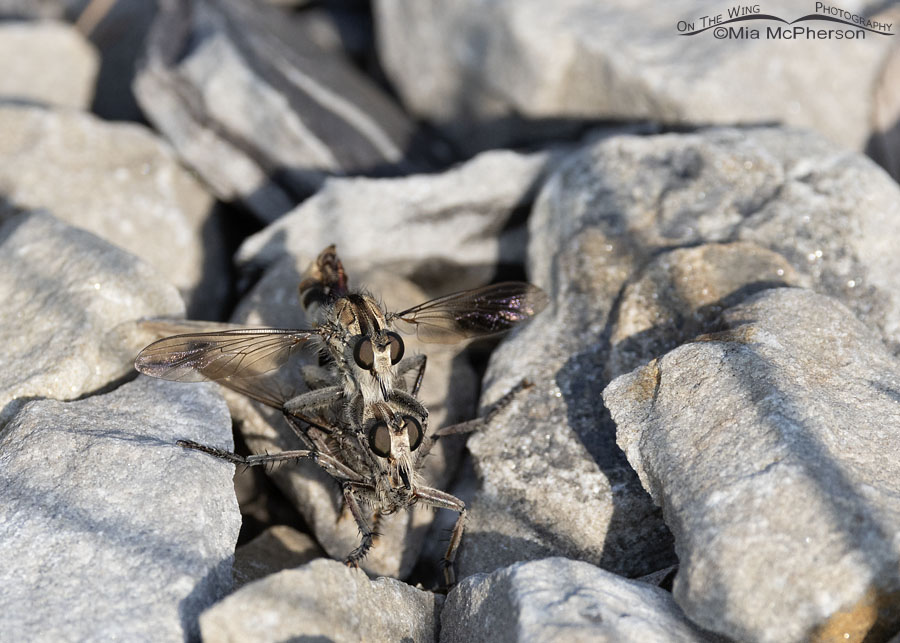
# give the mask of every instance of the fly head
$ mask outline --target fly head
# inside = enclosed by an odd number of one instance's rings
[[[401,336],[388,328],[384,311],[372,297],[364,294],[351,293],[336,302],[331,313],[333,324],[338,328],[332,348],[336,355],[336,362],[343,365],[349,379],[353,381],[367,401],[385,400],[396,386],[394,366],[403,358],[405,347]]]
[[[411,409],[405,409],[397,405],[379,403],[370,406],[371,415],[366,424],[363,439],[371,456],[370,460],[378,478],[375,485],[391,492],[412,492],[418,485],[413,453],[421,446],[425,436],[426,419]]]

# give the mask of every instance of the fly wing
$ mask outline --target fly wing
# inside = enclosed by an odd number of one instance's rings
[[[471,338],[487,336],[503,332],[539,313],[548,303],[547,295],[539,287],[523,282],[505,282],[443,296],[390,316],[390,320],[403,332],[415,333],[422,342],[448,344]]]
[[[241,381],[261,375],[285,364],[296,350],[317,335],[317,331],[263,328],[255,329],[242,328],[211,332],[180,334],[161,339],[144,348],[135,359],[135,369],[147,375],[170,380],[190,382],[210,380],[220,382],[238,390]]]
[[[290,386],[282,379],[272,376],[271,372],[262,376],[252,377],[240,377],[218,380],[217,383],[252,399],[279,410],[283,409],[285,402],[301,392],[296,385]]]

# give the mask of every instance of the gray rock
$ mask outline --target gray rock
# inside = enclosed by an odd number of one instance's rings
[[[351,2],[330,3],[326,5],[312,3],[294,14],[297,18],[306,23],[309,35],[323,49],[340,51],[342,56],[348,56],[357,61],[362,61],[362,68],[383,83],[383,72],[377,69],[375,51],[375,36],[370,4]],[[449,161],[452,150],[444,143],[433,140],[431,150],[437,156]]]
[[[232,466],[178,448],[174,442],[181,437],[226,446],[230,444],[230,418],[221,397],[210,384],[189,385],[141,378],[110,393],[75,402],[35,401],[24,407],[0,433],[0,566],[0,630],[21,640],[88,641],[113,640],[183,640],[197,635],[199,612],[230,590],[231,559],[240,521],[231,483]]]
[[[508,151],[487,152],[456,168],[440,174],[411,176],[393,179],[330,179],[321,191],[286,216],[245,241],[235,258],[247,270],[264,266],[288,252],[316,256],[321,249],[334,242],[343,260],[351,260],[365,270],[376,266],[417,281],[440,294],[484,284],[490,279],[499,263],[521,263],[525,232],[514,224],[520,209],[529,206],[549,167],[559,159],[552,153],[521,154]]]
[[[787,285],[803,285],[809,280],[802,278],[781,255],[748,242],[736,242],[723,244],[706,244],[696,247],[672,250],[656,257],[625,288],[618,305],[610,337],[611,349],[605,374],[609,380],[628,372],[707,330],[714,324],[722,310],[763,289]]]
[[[268,529],[251,541],[236,550],[233,569],[234,581],[234,588],[237,589],[248,583],[283,570],[301,566],[323,555],[321,548],[306,534],[285,525],[276,525]]]
[[[302,7],[307,4],[308,5],[310,0],[264,0],[269,4],[285,7],[296,8]]]
[[[343,504],[339,486],[315,464],[305,461],[276,468],[270,472],[272,479],[299,510],[328,555],[341,560],[360,543],[358,527],[348,512],[342,510]],[[428,363],[419,398],[429,411],[428,430],[474,417],[477,382],[471,366],[456,346],[423,345],[414,337],[406,336],[406,355],[427,353]],[[309,328],[298,301],[297,286],[314,256],[295,258],[287,257],[270,268],[254,289],[241,301],[232,321],[253,326]],[[409,574],[419,555],[435,512],[427,507],[417,506],[410,510],[384,516],[379,527],[380,536],[361,566],[370,573],[404,578]],[[227,397],[247,444],[255,454],[300,448],[297,438],[277,411],[229,391]],[[344,261],[351,287],[357,287],[363,283],[384,302],[388,310],[400,310],[426,300],[424,292],[388,271],[359,272],[355,261]],[[448,438],[439,442],[426,462],[423,473],[428,483],[442,489],[454,472],[461,450],[460,438]],[[287,397],[305,390],[294,370],[281,369],[288,379],[276,379],[272,384]],[[310,351],[302,359],[315,362],[315,354]]]
[[[242,537],[256,539],[273,527],[298,530],[305,535],[307,531],[302,517],[292,505],[287,502],[271,481],[262,467],[238,467],[235,472],[234,483],[235,492],[241,511],[243,521],[242,528]],[[240,451],[245,451],[244,445],[235,445]]]
[[[392,578],[382,578],[372,581],[360,570],[350,569],[337,561],[316,560],[298,569],[284,571],[245,586],[204,613],[200,620],[203,639],[207,641],[275,641],[298,640],[370,641],[436,641],[439,625],[439,612],[444,597],[416,589]]]
[[[547,131],[571,130],[572,121],[642,119],[677,125],[780,122],[814,128],[845,146],[862,150],[870,134],[874,85],[894,45],[892,37],[867,33],[864,40],[767,39],[766,27],[787,27],[775,21],[735,23],[727,26],[759,29],[762,37],[717,39],[711,30],[694,36],[681,35],[677,28],[680,21],[693,22],[699,30],[701,15],[727,14],[724,6],[704,8],[685,0],[660,7],[624,1],[601,3],[584,0],[548,4],[537,1],[463,2],[378,0],[374,3],[380,60],[409,111],[442,126],[458,144],[471,151],[530,139]],[[762,11],[792,21],[814,10],[786,0],[777,0],[766,4]],[[898,13],[878,2],[861,2],[852,13],[896,25]],[[817,21],[793,25],[820,29],[844,27],[833,22]],[[826,89],[841,86],[840,96]]]
[[[681,565],[674,584],[674,597],[693,621],[739,640],[776,641],[828,640],[826,633],[877,640],[898,629],[900,587],[898,531],[900,527],[900,473],[895,455],[900,449],[900,363],[846,307],[831,298],[798,289],[767,290],[724,312],[722,332],[700,337],[608,385],[603,396],[618,426],[618,441],[672,528]]]
[[[584,560],[624,575],[640,576],[674,563],[670,537],[659,513],[615,443],[615,429],[597,393],[606,382],[603,372],[609,350],[604,339],[617,296],[631,271],[597,228],[568,219],[579,211],[548,213],[553,202],[544,191],[538,200],[530,222],[531,231],[548,216],[557,215],[559,228],[579,230],[567,237],[550,228],[532,237],[529,258],[532,281],[545,288],[552,299],[549,308],[501,343],[492,356],[484,384],[482,405],[493,403],[524,378],[534,383],[484,430],[473,435],[468,442],[479,484],[471,498],[467,535],[458,554],[460,575],[489,571],[520,561],[560,555]],[[553,256],[552,276],[534,268],[545,256]],[[561,180],[559,173],[549,183],[558,186]]]
[[[515,562],[561,555],[584,560],[624,575],[639,576],[672,564],[671,538],[659,514],[615,443],[614,430],[597,392],[603,384],[603,345],[565,346],[583,321],[567,318],[566,310],[577,305],[576,300],[551,293],[559,302],[500,345],[491,358],[482,399],[483,404],[493,403],[524,378],[534,385],[522,393],[483,430],[472,435],[468,442],[478,483],[473,495],[454,489],[470,506],[467,528],[457,559],[460,578],[478,572],[488,572]],[[611,305],[613,297],[584,294],[600,307]],[[583,251],[583,247],[570,249],[573,254]],[[587,280],[600,276],[583,273]]]
[[[30,102],[84,109],[90,106],[99,65],[99,57],[93,46],[72,26],[53,21],[35,21],[31,22],[10,22],[0,24],[0,59],[16,62],[5,66],[4,72],[0,77],[0,100]]]
[[[0,312],[0,342],[3,367],[0,371],[0,420],[6,419],[22,401],[18,398],[41,397],[72,399],[97,390],[132,372],[133,357],[150,337],[130,323],[143,316],[183,314],[183,305],[176,291],[154,270],[134,257],[79,229],[70,227],[44,213],[22,214],[0,226],[0,299],[4,302]]]
[[[721,640],[704,632],[689,622],[669,593],[647,584],[626,579],[586,563],[561,557],[516,564],[488,575],[480,574],[467,578],[450,592],[441,614],[441,643],[491,640],[500,643],[524,641],[569,642],[638,642],[655,641],[686,642]]]
[[[900,273],[900,255],[894,251],[892,240],[900,235],[900,188],[883,171],[861,155],[841,150],[811,133],[783,128],[713,129],[693,134],[606,138],[587,146],[547,182],[530,221],[529,265],[535,283],[542,285],[560,281],[569,265],[590,264],[597,270],[606,265],[622,274],[604,294],[618,297],[619,285],[661,250],[715,242],[749,241],[782,255],[800,275],[811,280],[812,288],[841,300],[866,324],[881,331],[886,339],[900,349],[900,292],[896,287],[896,275]],[[587,244],[590,236],[592,254],[562,259],[557,250],[573,243]],[[587,287],[574,281],[566,287],[576,292]],[[604,318],[591,318],[591,324],[605,324]]]
[[[658,570],[650,574],[641,577],[636,580],[666,589],[671,589],[671,583],[678,569],[678,565],[676,564],[669,567]]]
[[[900,178],[900,155],[897,151],[900,144],[900,122],[897,105],[900,104],[900,90],[894,80],[900,72],[900,52],[895,49],[885,60],[881,73],[874,85],[873,94],[874,98],[871,119],[873,131],[866,147],[866,153],[883,167],[896,179]]]
[[[731,304],[728,290],[784,273],[784,283],[807,283],[846,302],[856,314],[890,338],[900,339],[900,301],[895,286],[900,260],[890,240],[900,236],[900,188],[868,159],[839,150],[808,133],[779,128],[712,130],[690,135],[609,136],[593,142],[567,160],[543,186],[529,221],[529,266],[531,280],[549,292],[552,306],[493,352],[481,402],[489,405],[525,377],[535,384],[487,429],[468,440],[479,482],[471,501],[470,522],[459,556],[461,574],[484,572],[521,560],[557,555],[582,559],[630,577],[649,573],[673,563],[666,527],[615,442],[615,427],[598,395],[613,374],[683,340],[690,327],[668,330],[662,318],[657,333],[641,335],[654,315],[678,315],[708,304],[708,294],[718,291]],[[641,281],[641,269],[664,251],[710,243],[733,243],[739,241],[757,245],[688,251],[670,257],[691,265],[693,256],[709,253],[705,294],[683,289],[682,302],[653,302],[672,287],[661,257]],[[753,262],[743,267],[734,263],[740,255]]]
[[[65,17],[66,11],[75,0],[0,0],[0,14],[9,19],[61,19]]]
[[[90,115],[77,112],[8,105],[0,107],[0,195],[10,205],[25,209],[45,208],[67,223],[83,228],[129,251],[153,265],[186,295],[192,315],[215,316],[229,285],[224,277],[228,263],[219,220],[212,216],[213,199],[190,173],[182,168],[170,148],[142,125],[103,122]]]
[[[94,2],[86,4],[76,22],[76,27],[88,36],[100,53],[101,63],[94,99],[90,111],[105,120],[123,120],[139,122],[145,121],[132,90],[138,59],[143,55],[145,41],[157,11],[157,3],[143,0],[117,0],[113,2]]]
[[[399,169],[413,146],[413,125],[385,93],[335,52],[320,48],[303,23],[278,8],[236,0],[165,0],[148,38],[146,57],[135,81],[135,92],[146,115],[224,201],[239,201],[267,222],[287,212],[298,201],[317,189],[328,174],[380,172]]]

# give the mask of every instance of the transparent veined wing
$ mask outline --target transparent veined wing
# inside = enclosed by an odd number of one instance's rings
[[[163,338],[145,347],[138,355],[135,361],[135,369],[147,375],[169,380],[192,382],[208,380],[224,382],[237,390],[240,380],[255,377],[278,368],[287,362],[295,351],[312,338],[318,336],[317,330],[258,328],[241,328],[209,332],[181,334]]]
[[[503,332],[537,314],[546,307],[548,300],[546,293],[536,286],[523,282],[505,282],[450,294],[437,298],[390,316],[390,321],[401,331],[416,334],[419,339],[428,343],[452,343],[470,338],[487,336]]]

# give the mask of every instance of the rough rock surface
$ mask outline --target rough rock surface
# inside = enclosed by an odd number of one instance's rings
[[[99,389],[131,372],[134,356],[150,337],[129,323],[144,316],[183,314],[183,305],[176,291],[151,267],[85,231],[67,226],[45,213],[27,213],[9,220],[0,227],[0,307],[0,354],[3,365],[0,374],[0,419],[7,419],[21,401],[16,398],[42,397],[72,399]]]
[[[138,105],[132,89],[138,61],[144,52],[146,38],[158,9],[157,2],[145,2],[141,0],[118,0],[114,3],[96,2],[84,4],[83,0],[74,0],[79,6],[80,11],[75,22],[76,27],[86,34],[99,51],[101,62],[94,99],[91,105],[91,112],[107,121],[133,121],[142,123],[146,121]]]
[[[0,59],[15,63],[5,65],[4,73],[0,77],[0,100],[30,102],[83,109],[89,108],[94,92],[94,86],[99,66],[99,57],[95,49],[74,27],[54,21],[0,23]]]
[[[883,167],[896,179],[900,178],[900,155],[897,151],[900,143],[900,88],[895,80],[900,72],[900,51],[895,48],[885,61],[873,92],[874,99],[871,119],[873,131],[865,152]]]
[[[66,8],[66,0],[0,0],[0,11],[4,17],[8,18],[25,19],[34,19],[38,18],[47,19],[61,19],[64,17]]]
[[[303,24],[277,8],[236,0],[165,0],[148,39],[147,54],[135,81],[135,92],[146,115],[224,201],[240,201],[263,220],[271,221],[318,188],[327,174],[372,173],[399,167],[413,146],[413,125],[391,99],[335,52],[320,48],[306,31]]]
[[[204,613],[200,620],[203,639],[213,641],[331,640],[336,641],[436,641],[442,596],[415,589],[395,579],[382,578],[372,581],[362,572],[332,560],[316,560],[298,569],[283,571],[245,586]]]
[[[811,279],[812,288],[841,300],[869,326],[880,329],[887,341],[900,346],[900,294],[895,285],[900,269],[900,254],[895,253],[893,240],[900,235],[900,188],[879,168],[863,156],[838,148],[810,132],[783,128],[713,129],[691,134],[642,137],[625,136],[600,139],[572,157],[545,187],[530,220],[529,264],[533,281],[540,286],[558,281],[566,266],[557,253],[571,243],[583,243],[583,257],[574,256],[566,261],[609,265],[622,273],[621,283],[661,250],[714,242],[750,241],[782,255],[801,276]],[[605,324],[604,318],[588,317],[590,324]],[[619,295],[617,286],[606,291],[614,297]]]
[[[567,162],[547,184],[538,199],[530,223],[529,269],[531,281],[544,288],[552,298],[549,308],[503,341],[492,356],[482,397],[483,406],[494,402],[525,377],[533,384],[486,428],[469,439],[477,484],[474,491],[466,492],[467,479],[455,491],[470,503],[467,533],[459,553],[460,575],[491,571],[518,561],[556,556],[581,559],[628,576],[644,575],[674,562],[670,537],[661,517],[614,442],[614,428],[596,392],[604,384],[603,367],[608,351],[602,339],[618,294],[629,273],[595,227],[578,225],[578,209],[551,212],[555,205],[547,186],[558,185],[573,162]],[[560,226],[569,226],[580,233],[565,235],[554,229],[535,232],[534,222],[561,217]],[[545,257],[553,257],[553,272],[534,269]]]
[[[801,289],[773,289],[758,294],[723,313],[724,331],[699,337],[608,385],[603,396],[618,426],[618,441],[672,528],[681,565],[674,584],[674,597],[692,620],[738,640],[783,641],[882,639],[900,626],[900,542],[900,472],[895,455],[900,449],[900,362],[845,307],[833,299]]]
[[[321,548],[306,534],[284,525],[275,525],[245,545],[236,549],[233,570],[235,590],[246,584],[282,570],[297,567],[323,555]]]
[[[626,579],[586,563],[561,557],[516,564],[489,574],[480,574],[467,578],[451,591],[441,613],[441,643],[451,643],[490,640],[499,643],[527,641],[566,642],[627,642],[642,643],[648,641],[693,642],[722,640],[700,630],[688,621],[669,593],[647,584]]]
[[[198,614],[231,588],[231,559],[240,523],[229,465],[189,453],[174,444],[182,437],[229,447],[231,420],[221,397],[210,384],[189,385],[141,378],[110,393],[75,402],[33,401],[18,412],[0,433],[0,611],[0,630],[20,640],[184,640],[196,635]]]
[[[624,575],[642,575],[672,563],[665,526],[615,442],[615,428],[598,394],[623,359],[630,365],[653,357],[654,345],[640,346],[646,322],[628,329],[629,316],[651,318],[662,311],[652,298],[666,295],[653,286],[638,299],[639,273],[650,261],[668,251],[709,243],[753,242],[759,265],[743,274],[728,261],[710,261],[705,286],[711,292],[770,279],[783,269],[785,283],[802,283],[843,300],[861,319],[895,343],[900,337],[900,301],[895,286],[900,260],[890,241],[900,235],[900,188],[868,159],[840,150],[811,134],[784,128],[716,129],[687,135],[605,136],[572,155],[544,185],[529,221],[529,279],[549,292],[552,304],[545,312],[501,344],[492,356],[482,398],[483,405],[492,403],[526,376],[536,385],[486,430],[468,440],[479,482],[470,503],[470,522],[460,553],[461,573],[485,572],[520,560],[555,555],[580,558]],[[705,305],[702,290],[681,304],[683,310]],[[620,352],[611,360],[613,339]],[[684,341],[676,333],[666,341]],[[712,248],[693,252],[728,252]]]
[[[319,542],[330,556],[342,559],[359,544],[359,530],[349,513],[343,511],[340,489],[333,479],[312,462],[302,462],[276,467],[269,475],[303,515]],[[422,345],[415,337],[405,336],[406,356],[426,352],[428,362],[419,398],[429,411],[428,431],[473,417],[477,384],[472,368],[457,346]],[[270,268],[254,289],[244,298],[233,316],[233,321],[252,326],[269,326],[293,328],[309,328],[298,301],[297,286],[314,256],[295,258],[287,257]],[[417,506],[410,511],[401,511],[384,517],[379,528],[380,536],[361,566],[370,573],[406,577],[415,563],[435,512],[423,506]],[[228,400],[250,450],[259,453],[300,448],[297,438],[281,417],[281,413],[234,393],[228,393]],[[389,271],[359,272],[354,261],[345,261],[345,266],[352,289],[364,284],[384,302],[388,310],[400,310],[426,300],[423,291]],[[430,485],[443,489],[459,458],[461,446],[459,439],[449,438],[440,441],[425,462],[423,475]],[[276,383],[287,398],[304,390],[302,382],[289,367],[282,370],[289,378]],[[315,353],[307,352],[303,359],[315,361]]]
[[[459,577],[478,572],[489,572],[518,561],[555,556],[576,557],[623,575],[640,576],[673,563],[670,537],[660,515],[614,442],[614,429],[596,392],[603,383],[603,349],[596,346],[566,347],[567,340],[577,329],[556,312],[577,306],[577,300],[551,292],[557,303],[500,345],[491,358],[482,403],[493,403],[525,377],[534,385],[523,392],[483,430],[472,435],[468,442],[478,483],[472,496],[465,493],[465,486],[452,490],[468,502],[470,512],[458,559]],[[612,298],[586,293],[583,298],[607,306]],[[600,290],[599,280],[592,283]]]
[[[146,260],[183,292],[194,315],[214,316],[227,289],[227,262],[219,220],[212,216],[213,199],[191,174],[181,167],[171,149],[144,127],[134,124],[104,122],[92,116],[72,111],[8,105],[0,107],[0,197],[10,206],[26,209],[44,208],[65,222],[85,229]]]
[[[484,284],[492,277],[499,263],[521,263],[525,232],[516,220],[522,208],[527,208],[548,169],[558,160],[559,154],[545,153],[521,154],[508,151],[487,152],[449,171],[434,175],[417,175],[394,179],[332,179],[320,191],[286,216],[245,241],[237,254],[237,261],[248,270],[265,266],[289,252],[316,256],[321,249],[335,242],[343,261],[351,260],[364,270],[373,266],[391,271],[427,287],[443,288],[436,295]]]
[[[748,12],[734,30],[788,25],[755,22],[754,4],[670,3],[511,0],[400,3],[395,0],[0,0],[0,51],[8,67],[0,85],[0,639],[200,640],[198,611],[222,598],[231,578],[240,589],[206,615],[206,639],[219,640],[446,640],[705,640],[707,626],[740,640],[883,641],[900,631],[896,449],[900,337],[900,187],[858,154],[861,149],[900,177],[900,40],[868,31],[864,41],[681,34],[704,13]],[[494,280],[530,278],[551,297],[548,309],[506,337],[448,347],[408,342],[407,351],[429,356],[422,395],[432,429],[476,416],[477,373],[486,366],[481,413],[524,379],[531,383],[475,434],[445,438],[421,471],[426,483],[460,497],[470,508],[455,567],[460,580],[440,625],[441,598],[411,589],[441,584],[440,565],[457,513],[419,506],[387,516],[362,571],[396,577],[374,582],[340,564],[361,538],[335,481],[311,462],[235,470],[228,462],[174,445],[178,437],[231,449],[245,454],[298,448],[280,413],[227,390],[232,426],[213,387],[130,379],[134,356],[167,324],[187,333],[211,329],[199,318],[285,327],[306,327],[296,288],[309,261],[334,242],[355,287],[366,287],[392,311]],[[777,0],[757,8],[794,21],[804,12],[846,13],[900,26],[900,6],[878,0],[806,4]],[[313,341],[268,379],[282,400],[302,391],[300,367],[318,361]],[[614,377],[635,381],[615,411],[626,416],[620,435],[601,394]],[[244,522],[234,565],[235,494]],[[806,16],[790,27],[839,28]],[[771,289],[786,286],[784,301],[769,312]]]
[[[808,279],[803,279],[781,255],[748,242],[736,242],[721,244],[707,244],[663,253],[649,263],[624,289],[618,304],[610,337],[611,350],[606,371],[609,380],[626,373],[701,333],[716,323],[718,315],[725,309],[757,291],[782,285],[803,285]]]
[[[700,16],[726,13],[724,6],[704,8],[686,0],[653,6],[625,1],[598,3],[587,0],[568,0],[550,5],[539,1],[463,2],[378,0],[374,3],[380,59],[407,108],[443,127],[458,144],[472,151],[534,138],[538,134],[570,132],[572,121],[642,119],[677,125],[731,124],[777,122],[810,127],[851,149],[862,150],[872,130],[873,88],[894,45],[893,36],[866,33],[864,39],[768,38],[765,29],[789,26],[777,21],[731,23],[728,27],[760,30],[761,37],[717,38],[712,30],[689,37],[678,30],[680,20],[701,28]],[[813,12],[814,8],[785,0],[773,0],[761,8],[789,22]],[[898,13],[881,3],[865,2],[853,6],[853,13],[896,25]],[[819,20],[795,24],[816,30],[846,28],[823,17]]]

